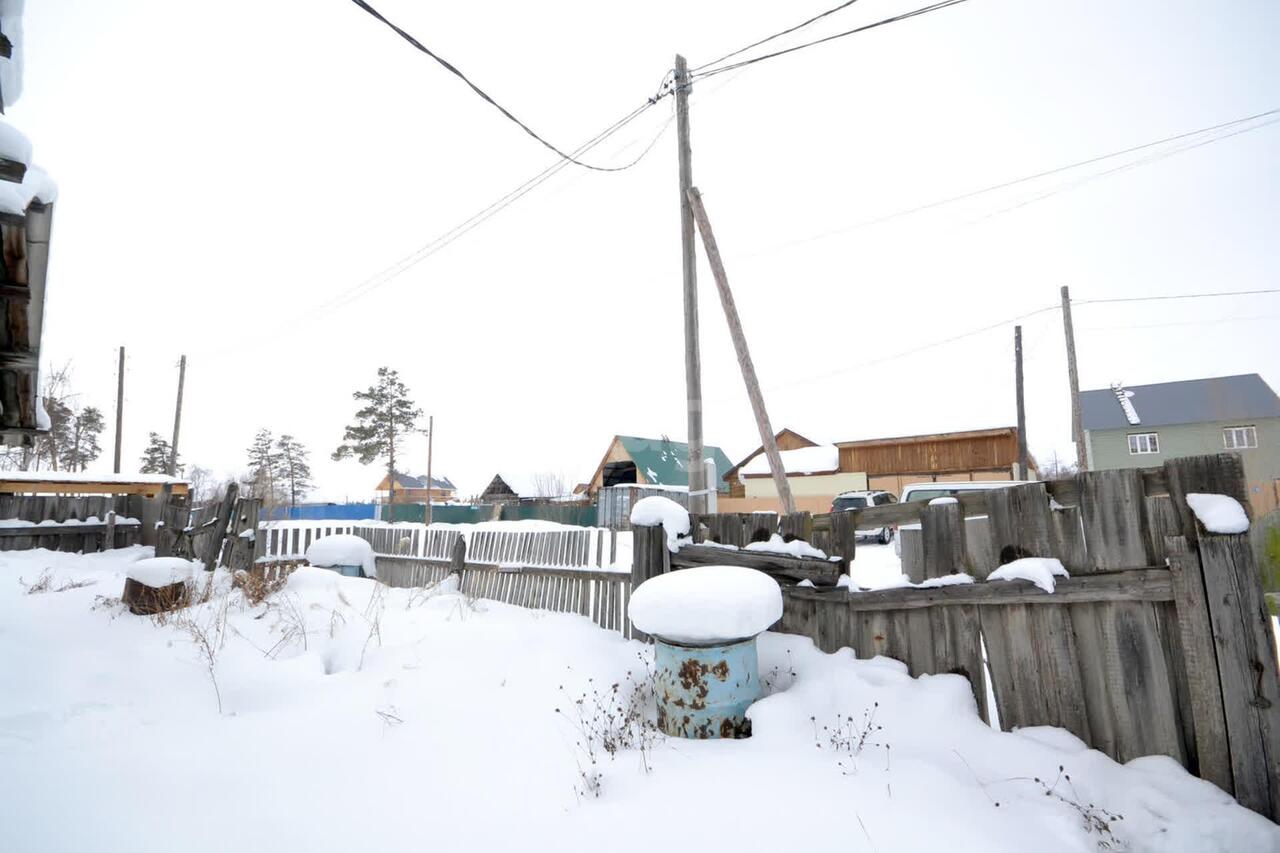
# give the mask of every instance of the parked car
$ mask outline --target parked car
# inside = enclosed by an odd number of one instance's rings
[[[1005,488],[1030,482],[1022,480],[1002,480],[996,481],[921,482],[907,485],[902,491],[901,503],[928,501],[941,497],[956,497],[969,492]],[[903,525],[902,529],[912,530],[919,529],[922,525],[917,524]],[[895,543],[895,550],[901,555],[901,541]]]
[[[893,494],[882,490],[845,491],[833,499],[831,511],[835,512],[897,503],[897,499]],[[858,538],[873,538],[882,544],[887,544],[893,539],[894,529],[891,525],[854,531]]]

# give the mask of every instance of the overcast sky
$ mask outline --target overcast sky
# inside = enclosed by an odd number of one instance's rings
[[[317,311],[552,164],[556,158],[445,71],[346,0],[231,2],[207,8],[156,0],[27,3],[25,94],[8,115],[58,182],[43,359],[73,363],[75,386],[112,421],[117,346],[126,345],[125,461],[135,467],[149,431],[170,433],[179,354],[189,355],[181,450],[186,461],[233,474],[258,427],[295,434],[312,449],[320,496],[366,498],[379,472],[329,458],[355,408],[350,392],[371,383],[380,364],[397,368],[437,427],[435,470],[473,494],[498,470],[588,478],[613,434],[686,437],[675,126],[634,169],[606,175],[571,166],[450,246],[335,310]],[[691,115],[695,175],[718,236],[773,421],[821,442],[1013,424],[1012,325],[903,357],[885,358],[1054,304],[1064,283],[1078,300],[1276,287],[1280,124],[1104,175],[1161,148],[874,225],[860,223],[1006,180],[1280,106],[1280,3],[1264,2],[971,0],[958,6],[704,80],[694,87]],[[605,4],[583,0],[487,4],[374,3],[559,147],[573,148],[637,106],[655,90],[679,50],[696,66],[835,4],[738,0]],[[1075,311],[1083,387],[1255,372],[1280,389],[1280,294],[1080,307]],[[699,267],[706,439],[736,460],[759,444],[709,270]],[[1060,313],[1026,318],[1028,433],[1033,454],[1071,456],[1069,406]],[[599,164],[628,162],[670,122],[667,98],[586,157]],[[794,44],[925,4],[864,0],[777,44]],[[414,439],[404,469],[425,469],[426,441]]]

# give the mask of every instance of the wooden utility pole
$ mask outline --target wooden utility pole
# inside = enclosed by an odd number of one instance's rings
[[[425,524],[430,525],[432,521],[431,489],[433,484],[432,475],[433,427],[434,418],[432,414],[429,418],[429,424],[427,432],[428,442],[427,479],[427,495],[425,513]]]
[[[699,513],[705,511],[707,486],[703,462],[702,404],[694,232],[695,225],[689,195],[692,184],[691,153],[688,106],[688,96],[691,86],[685,58],[677,54],[675,58],[675,87],[679,176],[686,375],[687,399],[687,434],[688,454],[687,467],[690,495],[689,511]]]
[[[114,453],[114,473],[119,474],[121,470],[122,452],[122,435],[125,367],[125,349],[122,345],[119,350],[117,399],[116,404],[116,415]]]
[[[715,238],[697,187],[691,187],[687,193],[690,204],[716,284],[755,419],[770,467],[774,483],[782,503],[783,513],[795,513],[795,505],[777,445],[775,435],[769,420],[748,347]]]
[[[1024,395],[1024,382],[1022,336],[1022,325],[1016,325],[1014,339],[1016,396],[1017,424],[1018,479],[1028,479],[1029,456],[1027,446]]]
[[[1078,471],[1085,471],[1088,467],[1081,406],[1070,298],[1068,286],[1063,285],[1061,289],[1061,297],[1071,397],[1072,425],[1072,436],[1076,447]]]
[[[168,473],[171,477],[176,476],[180,426],[185,378],[186,357],[182,354],[179,365],[179,375],[172,442],[171,443],[171,454],[168,466]]]

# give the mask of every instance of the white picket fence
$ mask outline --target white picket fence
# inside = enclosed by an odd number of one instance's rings
[[[450,562],[456,543],[462,538],[467,544],[461,591],[468,596],[532,608],[583,615],[603,628],[629,635],[630,626],[625,614],[631,590],[630,565],[614,568],[618,555],[618,532],[600,528],[526,529],[468,525],[374,524],[359,522],[289,521],[261,523],[258,531],[264,547],[260,558],[268,562],[302,559],[309,545],[323,537],[341,533],[354,534],[370,542],[377,556],[377,579],[391,587],[424,587],[444,579],[452,569]]]

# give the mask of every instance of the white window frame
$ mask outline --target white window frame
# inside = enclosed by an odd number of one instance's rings
[[[1236,450],[1256,448],[1258,446],[1257,442],[1256,425],[1242,425],[1223,428],[1223,435],[1224,447],[1228,450]]]
[[[1130,455],[1151,455],[1160,453],[1158,433],[1152,432],[1148,433],[1132,433],[1127,435],[1127,442]]]

